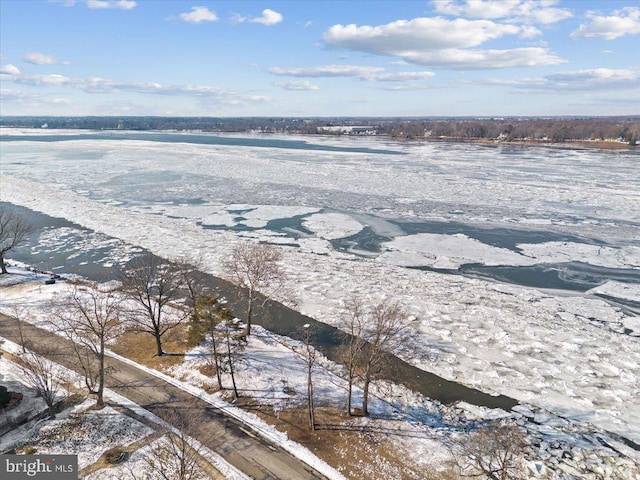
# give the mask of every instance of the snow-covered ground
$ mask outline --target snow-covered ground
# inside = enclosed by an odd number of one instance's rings
[[[382,430],[397,452],[407,452],[413,468],[439,470],[450,460],[450,442],[465,435],[468,428],[479,422],[500,418],[513,420],[525,430],[530,445],[527,455],[527,471],[532,478],[584,478],[602,471],[602,478],[634,479],[639,473],[640,454],[598,428],[580,421],[572,421],[529,404],[520,405],[510,412],[479,407],[464,403],[448,406],[430,400],[403,387],[385,382],[376,382],[372,385],[371,418],[354,418],[352,426],[373,432]],[[306,367],[303,344],[272,333],[255,325],[243,353],[236,363],[236,381],[243,395],[253,397],[265,405],[271,405],[276,413],[294,407],[304,407],[306,400]],[[25,433],[18,430],[0,439],[4,449],[12,444],[36,445],[40,452],[78,454],[81,468],[91,465],[109,447],[117,445],[125,446],[148,435],[151,431],[138,422],[109,408],[81,416],[82,421],[70,435],[68,419],[86,411],[86,402],[72,412],[36,430],[33,426]],[[162,373],[140,366],[144,370],[161,377],[225,410],[286,449],[325,470],[330,478],[342,478],[304,449],[249,412],[245,412],[222,401],[219,394],[208,394],[204,391],[215,384],[215,379],[200,373],[199,368],[207,363],[210,345],[206,342],[187,353],[183,362]],[[53,328],[46,322],[49,300],[72,288],[63,281],[42,288],[42,281],[18,269],[11,269],[12,276],[2,278],[3,293],[8,305],[29,299],[28,318],[42,327]],[[316,407],[344,408],[347,384],[340,375],[342,368],[320,355],[314,371],[314,394]],[[120,467],[97,471],[86,478],[112,479],[132,468],[139,474],[147,468],[143,457],[151,445],[145,445]],[[379,461],[360,465],[373,479],[382,471],[387,478],[399,478],[399,471],[387,463]],[[123,405],[157,424],[162,423],[159,419],[108,390],[107,399]],[[0,372],[7,380],[16,382],[22,379],[11,362],[0,361]],[[225,464],[213,453],[205,452],[205,456],[223,471]],[[2,347],[16,353],[19,347],[9,342]],[[110,428],[95,429],[95,422],[108,423]],[[357,387],[353,394],[357,405],[362,393]],[[243,478],[229,468],[228,478]],[[222,384],[230,386],[230,377],[225,373]],[[66,438],[61,432],[69,432],[70,438]]]
[[[366,139],[357,146],[397,149],[406,155],[292,150],[269,148],[148,142],[140,141],[89,140],[60,142],[3,142],[0,199],[65,219],[169,258],[198,258],[209,272],[223,276],[221,261],[241,237],[281,243],[290,284],[301,312],[328,323],[339,323],[345,299],[355,294],[374,300],[392,295],[421,321],[415,342],[420,351],[414,363],[441,376],[497,394],[502,393],[567,417],[587,421],[640,443],[640,342],[624,330],[638,331],[639,319],[590,294],[546,291],[467,278],[408,269],[403,265],[426,265],[449,268],[470,262],[517,265],[574,261],[612,268],[639,269],[640,180],[636,173],[638,155],[629,152],[538,149],[501,150],[470,145],[400,144]],[[588,239],[584,241],[520,243],[518,250],[492,246],[463,235],[426,234],[404,235],[393,219],[413,220],[438,219],[509,228],[543,229]],[[334,250],[329,241],[355,234],[364,226],[389,239],[380,255],[365,258]],[[639,301],[637,284],[610,282],[598,288],[609,295]],[[312,234],[291,225],[296,234],[265,228],[270,220],[288,220],[302,215],[299,225]],[[347,140],[309,138],[310,142],[339,146],[354,146]],[[101,246],[97,236],[92,247]]]
[[[82,428],[77,428],[73,436],[66,419],[72,412],[67,412],[59,421],[30,424],[0,436],[0,452],[18,445],[27,447],[29,441],[44,453],[73,454],[79,455],[79,468],[83,469],[96,462],[103,452],[116,445],[125,447],[139,438],[138,431],[140,424],[110,408],[89,415],[85,414],[87,408],[96,402],[88,401],[77,409],[82,415]],[[203,389],[202,377],[194,377],[194,370],[206,360],[200,357],[194,362],[187,362],[171,376],[136,363],[107,349],[107,354],[156,376],[206,401],[249,426],[277,445],[303,460],[330,479],[344,480],[343,476],[300,444],[292,441],[252,413],[246,412],[227,403],[218,396],[210,395]],[[56,332],[56,327],[50,320],[50,305],[71,292],[75,287],[62,278],[53,285],[43,285],[43,278],[21,267],[9,267],[9,275],[0,277],[0,286],[3,302],[0,306],[0,313],[15,315],[18,311],[21,318],[41,328]],[[204,457],[231,480],[246,480],[246,478],[217,454],[209,450],[194,439],[189,440]],[[161,419],[109,389],[105,389],[105,399],[123,406],[164,429],[169,427]],[[133,462],[122,467],[96,473],[88,478],[115,479],[128,468],[136,466],[142,468],[138,473],[144,471],[145,449],[152,448],[147,445],[133,456]],[[9,382],[25,382],[14,363],[0,359],[0,379]],[[82,389],[84,384],[79,375],[61,366],[57,366],[58,376],[62,381],[75,384],[76,388]],[[24,408],[34,408],[33,414],[37,413],[34,402],[43,406],[23,384],[20,389],[26,393],[25,402],[18,411],[10,413],[11,417],[22,414]],[[261,365],[270,361],[258,345],[255,354],[246,358],[253,369],[259,369]],[[0,337],[0,347],[10,353],[18,354],[21,347]],[[273,358],[285,370],[291,363],[287,359]],[[272,379],[255,376],[256,384],[269,383]],[[294,367],[292,379],[294,383],[298,381]],[[165,311],[165,318],[171,318],[173,312]],[[250,391],[254,390],[252,382],[247,379],[246,385],[251,385]],[[154,480],[158,477],[151,472],[149,479]],[[86,449],[82,450],[82,442],[88,442]],[[106,429],[96,428],[100,424],[106,425]],[[61,388],[61,398],[67,393]],[[117,337],[110,340],[110,344],[117,341]],[[126,430],[132,431],[127,437]],[[100,438],[101,433],[108,438]],[[133,422],[129,428],[127,422]],[[151,433],[150,429],[143,437]]]
[[[99,410],[90,409],[96,402],[87,399],[80,404],[57,415],[56,420],[42,420],[29,422],[0,437],[0,451],[15,449],[21,453],[28,449],[39,455],[77,455],[79,470],[92,471],[80,477],[89,480],[117,480],[131,477],[130,472],[134,472],[136,477],[151,480],[160,480],[164,477],[155,469],[150,466],[149,459],[153,459],[153,453],[167,443],[165,434],[155,439],[150,437],[154,430],[125,414],[109,406]],[[11,391],[22,391],[26,397],[17,408],[45,409],[44,402],[35,405],[30,399],[34,393],[26,384],[20,388],[21,375],[12,362],[0,361],[0,373],[7,381],[11,381]],[[190,438],[190,443],[209,461],[230,480],[249,480],[246,476],[237,471],[214,453]],[[130,452],[125,462],[106,468],[98,468],[92,467],[107,450],[118,447]],[[159,418],[137,406],[130,404],[124,399],[129,408],[141,412],[160,428],[165,428],[164,422]],[[107,392],[108,401],[119,402],[124,400],[111,392]],[[203,474],[201,478],[209,478],[200,470]],[[6,414],[13,414],[13,409]]]
[[[87,399],[81,403],[59,413],[54,420],[44,419],[30,421],[0,436],[0,451],[6,451],[15,448],[20,451],[30,447],[35,447],[38,454],[55,454],[78,455],[78,469],[83,469],[96,462],[105,451],[116,446],[125,447],[136,441],[143,439],[152,433],[152,429],[108,406],[98,410],[91,409],[95,404],[94,400]],[[0,362],[0,377],[9,390],[24,394],[23,401],[14,409],[1,416],[2,424],[25,409],[29,409],[30,418],[34,418],[39,412],[46,411],[46,406],[41,398],[34,396],[34,389],[25,382],[24,375],[18,365],[3,358]],[[57,381],[76,383],[78,379],[76,374],[58,365],[56,375]],[[20,347],[5,340],[1,348],[16,354],[20,352]],[[58,401],[71,394],[61,386],[59,388]],[[108,392],[109,399],[113,400],[113,393]]]

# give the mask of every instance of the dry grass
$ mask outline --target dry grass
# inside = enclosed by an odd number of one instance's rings
[[[387,480],[453,480],[458,479],[451,470],[439,471],[427,469],[412,458],[387,432],[377,432],[372,428],[358,426],[357,418],[351,417],[336,409],[322,408],[316,409],[316,430],[310,431],[306,409],[292,409],[275,413],[270,408],[247,404],[242,406],[253,410],[279,430],[286,432],[289,438],[305,446],[320,458],[337,469],[350,480],[367,480],[383,478]]]
[[[440,471],[425,469],[425,465],[418,462],[391,436],[386,432],[359,426],[358,417],[350,417],[337,409],[317,408],[315,413],[317,429],[312,432],[309,428],[306,408],[297,408],[281,411],[276,414],[271,407],[261,405],[255,400],[248,397],[241,397],[235,402],[236,406],[256,413],[279,430],[287,433],[289,438],[305,446],[320,458],[352,480],[368,480],[382,478],[386,480],[457,480],[455,474],[448,470]],[[151,334],[127,331],[112,348],[115,352],[142,364],[162,371],[183,361],[182,355],[188,350],[186,325],[180,325],[163,336],[163,349],[170,354],[162,357],[156,356],[155,339]],[[205,374],[215,374],[212,367],[205,365],[200,367],[200,371]],[[227,400],[232,401],[232,395],[229,391]]]
[[[162,371],[169,367],[180,364],[184,360],[183,356],[189,348],[187,342],[187,324],[181,324],[167,332],[162,338],[163,351],[167,354],[159,358],[156,354],[156,345],[154,336],[148,333],[130,330],[126,330],[124,334],[118,338],[115,344],[111,345],[111,349],[115,352],[145,366]]]

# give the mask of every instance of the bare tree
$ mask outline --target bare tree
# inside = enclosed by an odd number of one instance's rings
[[[360,333],[365,342],[357,353],[356,358],[363,383],[363,392],[362,411],[363,415],[368,416],[368,400],[370,383],[384,371],[388,364],[388,357],[390,353],[402,346],[406,346],[408,340],[414,332],[415,319],[407,315],[398,302],[386,298],[378,304],[367,310],[363,307],[361,301],[356,299],[348,307],[354,326],[362,325]]]
[[[23,329],[22,324],[24,320],[29,314],[28,309],[23,305],[19,305],[15,304],[11,306],[11,316],[15,319],[19,337],[20,345],[22,353],[26,353],[29,346],[25,337]]]
[[[307,400],[309,426],[312,431],[315,430],[314,392],[313,391],[313,370],[317,360],[317,352],[311,344],[311,339],[314,333],[314,330],[310,324],[304,324],[302,333],[305,349],[304,351],[305,359],[307,366]]]
[[[55,315],[54,324],[71,340],[76,357],[84,374],[86,386],[90,394],[97,396],[97,406],[101,407],[105,404],[103,399],[106,369],[105,364],[105,352],[106,344],[117,337],[120,332],[121,320],[120,321],[122,298],[114,289],[110,290],[96,283],[90,283],[86,288],[82,288],[77,285],[64,297],[57,301],[54,309]]]
[[[364,322],[366,318],[363,309],[362,302],[356,298],[352,298],[346,304],[347,316],[342,322],[337,333],[340,338],[339,358],[346,368],[348,387],[346,410],[348,415],[352,415],[353,386],[356,380],[359,366],[362,362],[363,349],[366,344],[364,337]]]
[[[481,478],[487,478],[491,480],[514,480],[522,478],[521,460],[526,444],[526,436],[513,421],[492,421],[466,436],[460,441],[455,443],[452,451],[455,464],[462,477]]]
[[[190,441],[198,423],[199,410],[194,405],[190,405],[183,408],[173,408],[159,415],[169,424],[159,431],[164,431],[165,435],[158,440],[156,448],[150,448],[144,455],[144,461],[155,478],[160,478],[164,480],[204,480],[210,477],[198,466],[201,461],[201,444]]]
[[[122,291],[133,303],[135,307],[131,312],[130,320],[135,324],[140,331],[153,335],[156,342],[157,355],[161,356],[165,354],[162,348],[162,338],[167,332],[180,324],[188,315],[184,309],[174,308],[175,318],[165,318],[167,311],[172,304],[176,306],[176,301],[181,298],[181,288],[183,284],[183,277],[180,271],[169,263],[151,254],[147,254],[133,260],[127,269],[121,273]]]
[[[244,290],[247,302],[245,336],[249,336],[251,331],[253,308],[258,298],[260,292],[267,297],[273,295],[276,291],[284,286],[285,274],[280,264],[282,256],[279,250],[270,245],[248,242],[242,242],[235,245],[229,259],[223,263],[227,275],[231,281]]]
[[[245,342],[244,340],[246,337],[238,332],[238,322],[228,310],[221,312],[223,331],[226,347],[226,367],[230,375],[232,383],[232,387],[235,401],[239,398],[239,394],[235,378],[235,358]]]
[[[58,380],[55,364],[47,359],[42,355],[31,352],[27,352],[17,356],[17,363],[22,371],[28,384],[34,388],[39,396],[43,398],[48,408],[49,418],[55,418],[55,406],[56,398],[60,389],[60,384]]]
[[[221,375],[222,371],[221,355],[219,345],[221,333],[218,327],[224,321],[226,316],[229,316],[229,311],[222,306],[218,298],[215,296],[204,294],[199,296],[195,309],[197,317],[203,326],[203,330],[207,333],[210,339],[210,346],[209,363],[215,370],[218,386],[221,390],[223,388]]]
[[[182,283],[192,307],[195,306],[199,296],[203,293],[205,289],[199,280],[197,274],[202,268],[202,260],[199,259],[192,263],[183,258],[182,258],[174,263],[175,266],[182,279]]]
[[[201,257],[192,262],[182,258],[174,263],[181,277],[183,289],[187,298],[187,303],[191,310],[188,334],[188,345],[193,346],[203,343],[206,332],[206,326],[204,321],[199,316],[199,312],[198,305],[202,296],[206,296],[209,299],[214,298],[210,291],[203,283],[201,274],[203,262]]]
[[[4,274],[8,273],[5,264],[5,254],[23,242],[28,233],[32,230],[31,225],[27,222],[25,218],[0,206],[0,273]]]

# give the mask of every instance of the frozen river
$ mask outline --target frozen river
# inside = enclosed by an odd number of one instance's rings
[[[398,299],[421,321],[415,344],[421,351],[413,363],[452,380],[533,403],[570,417],[582,418],[640,442],[640,409],[634,400],[640,396],[640,317],[640,181],[637,152],[395,142],[378,139],[104,132],[47,132],[4,129],[0,141],[1,200],[66,220],[47,227],[28,249],[49,264],[41,266],[66,272],[73,263],[80,271],[99,265],[107,268],[127,260],[142,247],[169,258],[199,258],[210,273],[222,275],[220,261],[240,237],[275,243],[282,247],[291,286],[300,312],[334,325],[339,323],[344,299],[355,294],[375,300],[387,295]]]

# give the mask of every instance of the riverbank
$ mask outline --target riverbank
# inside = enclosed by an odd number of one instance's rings
[[[278,131],[276,132],[249,130],[228,131],[224,130],[174,129],[136,129],[132,130],[122,129],[113,129],[79,128],[71,129],[66,127],[56,128],[22,127],[7,125],[0,125],[0,142],[3,136],[15,134],[43,135],[59,133],[69,135],[80,132],[84,134],[98,133],[116,133],[120,135],[133,134],[159,134],[168,133],[189,135],[193,134],[214,135],[220,137],[242,135],[271,137],[281,135],[310,138],[316,137],[325,138],[340,138],[367,139],[376,138],[393,141],[418,143],[423,142],[437,143],[472,144],[487,146],[528,147],[537,147],[567,149],[573,149],[634,150],[638,148],[640,144],[631,145],[628,141],[593,139],[571,139],[559,141],[524,139],[508,140],[499,138],[479,137],[439,136],[408,136],[384,134],[371,134],[363,135],[327,133],[323,131],[315,132]]]
[[[578,148],[612,150],[637,150],[640,144],[632,145],[626,142],[598,140],[568,140],[560,142],[555,142],[543,140],[503,140],[492,138],[471,138],[449,137],[401,137],[389,135],[379,135],[376,137],[397,141],[443,143],[475,144],[484,146],[529,147],[538,147],[564,149],[574,149]],[[317,134],[323,136],[333,136],[325,134]]]
[[[579,476],[590,474],[595,467],[610,470],[623,479],[632,479],[638,468],[638,445],[584,422],[567,419],[529,404],[521,404],[509,411],[477,406],[461,400],[447,406],[392,382],[378,381],[372,383],[371,418],[351,417],[341,414],[346,388],[340,366],[319,354],[313,376],[317,418],[317,432],[309,432],[304,417],[306,402],[306,365],[300,342],[256,326],[234,368],[241,396],[234,408],[251,424],[260,424],[255,415],[287,433],[287,437],[301,443],[350,478],[360,480],[377,478],[382,468],[392,478],[417,478],[410,472],[441,471],[449,457],[449,445],[463,440],[475,427],[497,420],[513,422],[526,434],[527,446],[523,452],[525,459],[523,466],[531,478],[561,478],[553,476],[569,471]],[[209,355],[208,345],[202,344],[187,352],[154,359],[154,368],[163,373],[157,373],[201,396],[211,396],[220,405],[220,398],[227,398],[226,390],[216,392],[215,379],[205,373]],[[42,278],[31,278],[28,273],[25,280],[10,285],[6,276],[0,278],[7,307],[28,297],[30,322],[46,328],[48,304],[53,297],[63,295],[66,287],[64,277],[57,284],[45,285]],[[384,454],[373,456],[364,454],[372,448],[382,448]],[[396,470],[393,465],[401,457],[404,470]],[[223,383],[230,386],[228,373],[223,375]],[[353,394],[358,401],[361,391],[356,387]],[[18,271],[11,269],[11,275],[19,275]],[[13,324],[6,321],[5,328]]]

